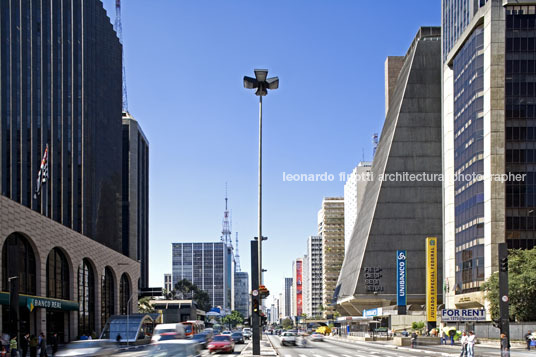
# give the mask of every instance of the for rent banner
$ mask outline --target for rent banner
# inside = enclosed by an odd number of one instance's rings
[[[436,322],[437,318],[437,265],[438,261],[437,252],[437,237],[427,237],[426,240],[426,299],[427,321],[430,322]]]

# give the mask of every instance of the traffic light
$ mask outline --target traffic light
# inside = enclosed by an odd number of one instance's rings
[[[261,298],[265,298],[269,296],[269,291],[264,285],[260,285],[258,290]]]
[[[255,298],[254,297],[252,302],[253,308],[253,312],[258,314],[259,312],[259,299]]]
[[[500,261],[500,271],[503,272],[508,272],[508,259],[507,257],[503,257]]]
[[[264,314],[262,314],[261,317],[261,326],[265,326],[267,323],[267,316]]]

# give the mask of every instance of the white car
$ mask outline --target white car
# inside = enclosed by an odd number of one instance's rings
[[[296,334],[292,332],[283,332],[280,338],[280,342],[282,346],[289,345],[296,345]]]
[[[310,337],[311,341],[315,342],[318,341],[322,342],[324,340],[324,336],[322,334],[318,333],[313,333]]]
[[[250,339],[252,336],[252,332],[251,328],[244,328],[242,332],[245,339]]]
[[[155,343],[161,340],[161,336],[165,336],[173,334],[177,338],[185,338],[185,331],[183,323],[169,323],[167,324],[158,324],[155,328],[151,339],[151,343]]]

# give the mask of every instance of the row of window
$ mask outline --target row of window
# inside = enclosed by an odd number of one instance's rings
[[[517,118],[524,119],[532,119],[536,118],[536,103],[510,104],[508,103],[509,101],[515,99],[510,97],[511,98],[507,98],[507,103],[505,109],[505,119],[513,119]]]
[[[531,163],[536,163],[536,149],[506,149],[506,163],[520,164]]]

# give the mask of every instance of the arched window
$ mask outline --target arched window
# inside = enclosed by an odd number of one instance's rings
[[[101,296],[101,327],[104,327],[110,316],[114,315],[115,289],[114,278],[113,273],[110,267],[106,267],[104,273],[102,277]]]
[[[47,279],[47,297],[63,299],[70,299],[69,267],[65,256],[59,248],[54,248],[49,254],[47,260],[47,267],[46,271]]]
[[[19,292],[23,294],[36,295],[36,259],[32,248],[26,237],[19,233],[13,233],[8,237],[4,243],[2,251],[2,291],[9,291],[8,277],[19,276]]]
[[[95,330],[95,279],[93,270],[87,259],[84,259],[78,270],[78,291],[79,313],[79,335],[85,334],[90,336]]]
[[[121,277],[120,286],[120,314],[125,315],[130,311],[127,310],[129,301],[131,297],[130,281],[126,273],[123,273]]]

